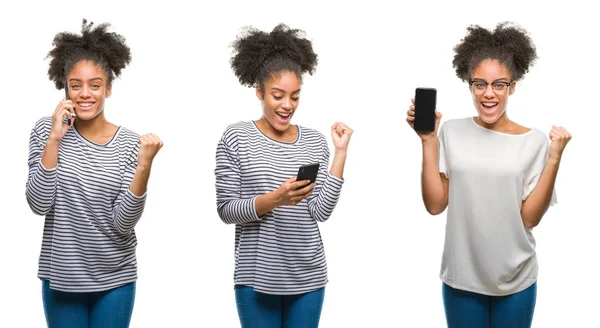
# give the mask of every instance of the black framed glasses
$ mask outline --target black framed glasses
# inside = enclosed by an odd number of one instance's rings
[[[504,94],[508,89],[515,81],[507,82],[501,81],[497,81],[489,83],[485,81],[479,80],[470,80],[469,83],[470,86],[473,87],[473,91],[477,93],[482,93],[486,91],[490,84],[494,93],[499,94]]]

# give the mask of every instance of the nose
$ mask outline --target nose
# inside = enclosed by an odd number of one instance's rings
[[[487,98],[494,98],[495,96],[495,94],[492,88],[493,88],[492,84],[491,83],[487,85],[485,90],[484,92],[484,96]]]
[[[88,86],[83,86],[81,89],[80,95],[83,99],[84,98],[90,97],[91,93],[90,87]]]
[[[282,107],[287,110],[291,110],[292,108],[291,102],[290,98],[286,97],[283,99],[285,99],[283,103],[282,102]]]

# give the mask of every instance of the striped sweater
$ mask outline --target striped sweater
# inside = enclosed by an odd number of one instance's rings
[[[324,249],[317,223],[326,221],[333,212],[340,194],[343,180],[328,173],[329,151],[325,137],[315,130],[298,126],[298,139],[290,143],[276,141],[263,134],[253,122],[239,122],[227,128],[217,146],[215,171],[218,214],[225,223],[236,224],[235,235],[235,261],[234,284],[253,287],[258,292],[279,295],[299,294],[316,290],[327,285],[327,270]],[[314,191],[309,197],[296,205],[278,207],[262,216],[257,216],[254,203],[258,196],[276,190],[284,181],[296,175],[300,166],[317,162],[321,163]]]
[[[49,170],[42,165],[41,160],[52,123],[50,116],[37,121],[31,133],[29,145],[29,172],[26,187],[26,198],[34,214],[45,215],[45,220],[38,274],[38,278],[50,281],[50,288],[66,292],[92,292],[108,290],[135,281],[137,277],[137,267],[135,251],[137,244],[134,228],[141,216],[145,205],[146,193],[140,197],[133,194],[129,189],[137,164],[137,153],[139,149],[139,135],[121,126],[108,143],[100,145],[85,139],[74,127],[70,128],[60,142],[57,167]]]

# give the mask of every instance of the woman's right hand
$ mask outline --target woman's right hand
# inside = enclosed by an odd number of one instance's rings
[[[442,114],[436,110],[436,117],[435,130],[432,132],[425,132],[415,131],[420,138],[421,138],[422,142],[426,142],[426,141],[437,138],[438,132],[438,128],[441,120]],[[414,105],[415,99],[411,99],[412,104],[407,112],[407,123],[414,129],[414,118],[415,112]]]
[[[72,101],[70,100],[63,99],[57,106],[52,116],[52,125],[51,130],[49,135],[49,139],[56,142],[60,142],[69,129],[73,124],[76,118],[75,116],[71,117],[74,112],[74,106]],[[67,120],[70,120],[71,124],[62,122],[66,115]]]
[[[297,205],[301,201],[309,196],[313,192],[315,184],[310,182],[310,180],[296,181],[296,177],[292,177],[284,182],[275,192],[277,196],[277,205],[280,206],[293,205]]]

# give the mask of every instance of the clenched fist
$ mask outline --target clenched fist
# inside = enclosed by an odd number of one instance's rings
[[[551,141],[549,147],[548,151],[548,155],[549,159],[560,160],[563,152],[568,142],[571,140],[572,136],[566,129],[560,126],[553,126],[549,134],[549,137]]]
[[[149,133],[140,137],[140,148],[138,154],[138,166],[146,167],[150,167],[155,156],[162,147],[163,143],[155,134]]]

